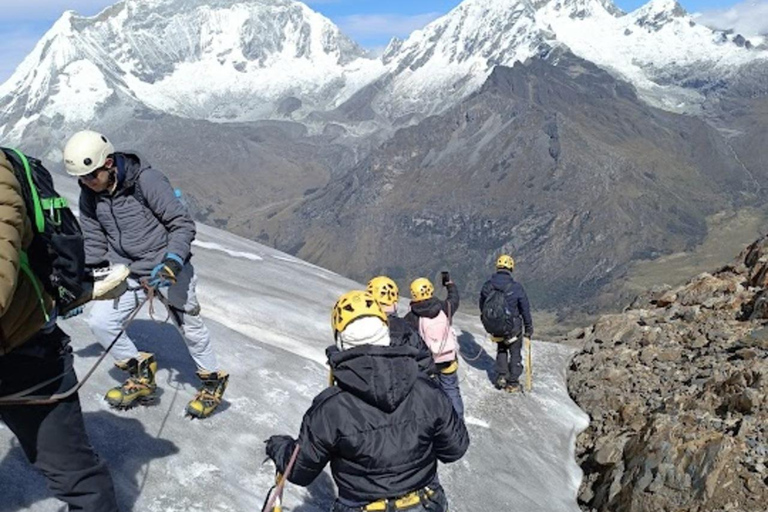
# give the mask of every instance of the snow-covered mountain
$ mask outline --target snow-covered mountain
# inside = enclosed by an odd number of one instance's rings
[[[183,406],[195,393],[195,368],[180,337],[171,326],[152,323],[144,311],[130,329],[140,348],[156,353],[160,367],[157,378],[160,404],[117,413],[108,409],[102,394],[125,376],[104,362],[80,392],[86,425],[95,449],[106,461],[113,476],[121,510],[157,512],[207,511],[236,512],[258,510],[274,480],[274,467],[264,463],[264,440],[276,433],[297,435],[303,413],[327,384],[324,348],[332,343],[329,309],[341,293],[362,286],[338,275],[259,244],[200,224],[193,257],[200,278],[199,297],[220,363],[232,376],[220,411],[205,421],[191,421],[183,417]],[[588,417],[568,398],[564,370],[574,350],[564,345],[534,341],[534,391],[528,395],[511,395],[495,390],[491,384],[494,350],[477,319],[459,312],[456,318],[463,356],[460,376],[472,446],[460,462],[440,467],[440,478],[455,512],[482,510],[545,512],[579,512],[576,497],[582,473],[573,456],[575,436],[588,425]],[[48,495],[44,481],[31,468],[9,430],[0,421],[0,511],[54,512],[62,506]],[[283,505],[287,511],[328,512],[335,493],[329,473],[324,473],[307,489],[288,484]],[[59,323],[72,337],[77,371],[82,377],[102,352],[81,316]],[[75,193],[74,182],[63,180],[59,187]],[[154,318],[165,319],[161,305]]]
[[[738,34],[729,34],[696,24],[676,0],[654,0],[633,12],[624,14],[609,0],[465,0],[451,12],[411,35],[383,55],[388,67],[386,93],[377,99],[377,108],[393,117],[417,113],[436,113],[479,88],[496,65],[510,66],[534,56],[547,56],[554,48],[565,47],[578,56],[595,63],[636,86],[643,97],[655,105],[669,109],[681,109],[701,99],[701,90],[726,82],[737,74],[741,66],[761,59],[768,65],[768,50],[760,49]]]
[[[306,115],[353,103],[346,111],[364,107],[368,119],[385,123],[403,116],[423,117],[441,111],[477,90],[497,65],[509,66],[535,56],[549,56],[554,48],[565,48],[634,84],[647,101],[667,109],[692,110],[707,89],[724,86],[747,64],[768,62],[766,45],[697,24],[675,0],[655,0],[625,15],[609,0],[468,0],[404,41],[395,40],[380,59],[371,58],[327,19],[295,0],[123,0],[94,17],[81,17],[70,11],[61,17],[0,90],[0,137],[19,140],[25,127],[40,121],[54,131],[64,124],[87,124],[94,118],[144,116],[157,112],[188,118],[225,122],[287,117],[314,124],[328,117]],[[354,117],[332,120],[353,124]]]
[[[0,106],[6,114],[0,122],[0,135],[20,135],[23,127],[39,118],[61,116],[68,121],[89,121],[98,113],[117,103],[135,108],[152,109],[188,118],[221,121],[240,121],[272,117],[276,110],[325,109],[348,89],[355,89],[356,83],[381,67],[377,61],[363,58],[365,53],[358,45],[343,35],[334,24],[302,3],[291,0],[124,0],[92,17],[81,17],[70,11],[64,14],[41,40],[8,81],[0,87]]]

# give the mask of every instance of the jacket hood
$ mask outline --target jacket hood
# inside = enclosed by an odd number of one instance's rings
[[[416,358],[419,352],[414,348],[405,346],[399,347],[384,347],[367,345],[339,352],[334,346],[328,350],[329,362],[338,386],[369,404],[387,413],[395,411],[411,392],[419,372]]]
[[[515,282],[515,281],[511,272],[507,270],[500,270],[495,273],[490,279],[491,285],[497,288],[504,288],[511,284]]]
[[[413,302],[410,303],[411,310],[417,317],[435,318],[442,311],[443,305],[442,301],[435,297],[423,301]]]

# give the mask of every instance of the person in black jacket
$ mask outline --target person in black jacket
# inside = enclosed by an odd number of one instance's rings
[[[367,290],[373,296],[387,316],[390,334],[390,346],[410,346],[418,350],[417,361],[421,370],[430,376],[436,375],[436,368],[431,352],[420,336],[404,319],[397,316],[397,306],[399,298],[399,289],[396,283],[387,276],[377,276],[368,281]]]
[[[457,286],[451,280],[447,272],[443,272],[443,284],[447,289],[447,299],[443,301],[434,296],[434,286],[427,278],[419,278],[413,281],[410,286],[411,297],[410,310],[403,319],[419,334],[430,349],[436,364],[438,380],[443,390],[449,397],[459,415],[463,418],[464,412],[463,400],[459,389],[458,366],[458,343],[455,333],[452,328],[452,318],[459,306],[459,294]]]
[[[359,512],[372,509],[394,510],[395,502],[413,504],[408,509],[414,512],[445,512],[448,508],[447,499],[437,477],[437,462],[450,463],[461,459],[469,445],[469,436],[464,423],[455,412],[449,400],[436,384],[419,371],[416,359],[417,350],[408,346],[390,347],[386,316],[371,295],[364,291],[352,291],[342,296],[334,307],[331,321],[337,343],[329,352],[329,361],[337,385],[328,388],[316,397],[303,419],[298,440],[283,435],[273,436],[267,441],[266,452],[283,475],[294,450],[298,446],[295,464],[287,475],[289,481],[302,486],[308,486],[329,462],[339,494],[333,508],[333,512]]]
[[[520,390],[519,379],[523,369],[522,362],[522,352],[523,338],[531,338],[533,334],[533,323],[528,298],[522,284],[514,280],[512,275],[515,265],[514,259],[508,255],[502,255],[496,261],[496,273],[483,285],[480,296],[479,306],[482,311],[488,296],[493,289],[504,291],[507,308],[518,325],[522,317],[522,331],[512,336],[498,338],[494,337],[493,341],[497,343],[496,374],[496,387],[514,392]]]

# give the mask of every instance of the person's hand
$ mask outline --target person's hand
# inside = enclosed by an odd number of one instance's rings
[[[66,320],[72,318],[81,314],[84,312],[84,306],[79,306],[61,315],[62,320]]]
[[[450,275],[448,271],[442,271],[441,274],[442,285],[445,287],[451,282]]]
[[[153,270],[148,281],[149,286],[156,289],[171,286],[175,284],[179,275],[183,268],[183,260],[177,255],[173,253],[168,253],[162,263],[158,264]]]
[[[279,473],[284,473],[295,446],[295,441],[292,437],[285,435],[274,435],[264,442],[266,442],[266,453],[269,458],[272,459]]]

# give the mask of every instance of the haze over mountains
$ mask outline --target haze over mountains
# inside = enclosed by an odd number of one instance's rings
[[[655,0],[628,15],[606,0],[468,0],[404,41],[394,40],[380,58],[371,58],[327,19],[293,0],[125,0],[89,19],[65,13],[0,90],[0,138],[56,163],[68,133],[86,127],[104,130],[122,147],[136,147],[186,191],[200,219],[262,241],[359,280],[381,271],[406,279],[452,267],[468,290],[476,290],[493,255],[504,249],[516,254],[537,306],[555,309],[610,306],[615,296],[597,298],[637,260],[692,248],[706,237],[708,215],[758,205],[766,179],[764,138],[768,124],[768,48],[765,41],[699,26],[675,1]]]

